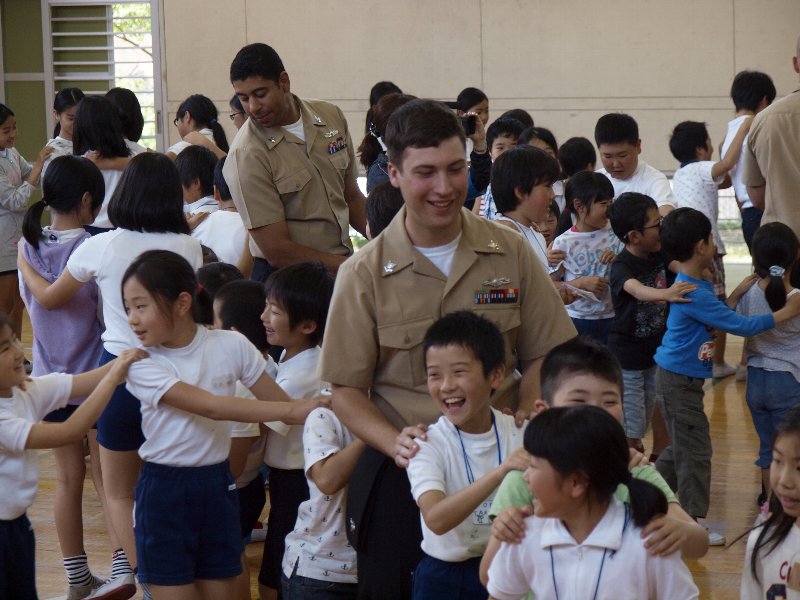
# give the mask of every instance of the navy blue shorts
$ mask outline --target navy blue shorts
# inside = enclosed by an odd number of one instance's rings
[[[213,465],[200,467],[174,467],[144,462],[136,489],[136,500],[134,512],[134,527],[138,565],[138,577],[142,582],[158,585],[187,585],[198,579],[222,579],[236,576],[242,573],[241,556],[243,548],[240,532],[238,496],[228,461]]]
[[[479,569],[481,557],[476,557],[460,562],[447,562],[425,555],[414,572],[412,600],[425,600],[433,598],[458,598],[464,600],[485,600],[488,596],[488,592],[479,580]]]
[[[64,422],[77,410],[78,406],[74,405],[68,405],[62,408],[57,409],[47,414],[42,420],[46,422],[60,423]]]
[[[100,446],[113,451],[129,451],[138,450],[145,440],[141,426],[141,402],[129,392],[124,383],[116,387],[111,399],[97,421],[97,440]],[[117,357],[104,349],[100,361],[101,367]]]
[[[33,530],[27,516],[23,515],[13,520],[0,520],[0,600],[38,600],[35,583],[35,542]]]
[[[285,547],[285,538],[294,529],[300,504],[309,498],[308,484],[303,469],[296,469],[288,470],[270,467],[269,477],[270,484],[269,489],[270,509],[261,567],[258,578],[259,583],[273,589],[281,590],[281,568]]]

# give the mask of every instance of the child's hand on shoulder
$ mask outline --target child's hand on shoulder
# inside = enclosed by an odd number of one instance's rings
[[[645,466],[649,466],[651,464],[649,461],[647,456],[643,453],[634,448],[629,448],[629,464],[628,468],[631,470],[637,467]]]
[[[600,264],[607,264],[611,262],[616,257],[616,253],[609,249],[603,252],[599,259]]]
[[[525,529],[525,525],[524,520],[533,514],[533,506],[528,505],[522,507],[510,506],[502,510],[495,518],[492,523],[491,530],[492,536],[500,541],[515,544],[521,543],[524,537]]]
[[[396,436],[395,443],[395,462],[398,467],[403,468],[407,468],[411,459],[416,455],[419,450],[419,446],[416,440],[427,440],[427,426],[421,423],[420,424],[404,427],[402,431]]]
[[[755,284],[759,277],[755,274],[750,274],[741,281],[731,293],[728,298],[728,305],[732,307],[736,305],[741,297]]]
[[[289,402],[288,417],[282,421],[288,425],[300,425],[304,424],[307,417],[314,409],[322,407],[326,408],[330,408],[330,398],[327,396],[318,396],[310,399],[293,400]]]
[[[519,448],[505,457],[500,466],[504,474],[514,470],[521,471],[525,471],[528,467],[530,463],[530,454],[523,448]]]
[[[645,547],[653,556],[667,556],[679,550],[688,538],[684,524],[684,522],[668,515],[659,515],[650,520],[650,521],[642,531],[641,536],[645,541]]]
[[[685,298],[685,295],[696,290],[697,286],[695,284],[685,281],[676,281],[674,284],[665,290],[665,301],[672,303],[687,303],[691,302],[691,299]]]
[[[142,349],[136,348],[132,348],[123,351],[114,361],[112,366],[106,375],[107,378],[115,382],[116,386],[125,382],[129,368],[133,363],[143,359],[149,357],[148,353]]]

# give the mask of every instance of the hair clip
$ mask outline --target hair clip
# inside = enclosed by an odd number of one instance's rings
[[[769,275],[773,277],[783,277],[785,273],[785,268],[777,265],[769,266]]]

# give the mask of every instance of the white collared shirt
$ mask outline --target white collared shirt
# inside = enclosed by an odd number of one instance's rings
[[[212,196],[203,197],[191,203],[184,203],[184,213],[189,213],[204,212],[211,213],[218,210],[218,201]]]
[[[524,540],[521,544],[503,543],[490,567],[488,590],[491,596],[500,600],[519,599],[532,590],[536,597],[564,600],[587,600],[595,597],[599,600],[638,600],[662,598],[672,600],[697,600],[699,592],[688,569],[677,552],[665,557],[652,557],[645,548],[640,536],[641,530],[630,521],[629,509],[618,500],[612,499],[605,514],[583,543],[577,543],[560,519],[533,517],[526,518]]]

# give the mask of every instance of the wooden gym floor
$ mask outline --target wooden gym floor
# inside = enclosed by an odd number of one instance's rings
[[[711,508],[706,524],[732,540],[751,526],[757,513],[756,498],[760,490],[758,469],[753,464],[757,453],[758,443],[744,399],[744,384],[730,377],[718,382],[708,381],[706,385],[705,408],[710,420],[714,454],[713,459],[712,494]],[[55,484],[54,463],[50,451],[42,451],[41,456],[41,478],[38,496],[28,515],[33,524],[37,540],[37,583],[41,599],[61,598],[67,589],[52,513]],[[703,599],[723,600],[738,598],[745,544],[743,540],[729,548],[721,547],[710,548],[705,557],[697,561],[687,561]],[[101,576],[110,571],[110,548],[101,511],[88,473],[84,494],[85,543],[91,566]],[[252,544],[246,549],[251,568],[253,598],[257,598],[256,574],[260,565],[262,544]],[[727,362],[736,364],[741,353],[742,339],[728,336]],[[735,286],[748,271],[744,266],[726,265],[729,282]],[[26,321],[22,339],[29,352],[31,341],[30,324]]]

